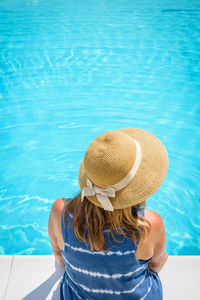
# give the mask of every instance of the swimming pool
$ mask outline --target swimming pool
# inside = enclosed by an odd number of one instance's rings
[[[72,197],[78,190],[78,168],[84,153],[91,141],[98,135],[105,131],[128,127],[138,127],[150,131],[163,141],[169,153],[170,163],[167,177],[163,185],[147,202],[149,208],[160,213],[165,223],[167,235],[167,251],[172,255],[200,255],[199,157],[200,141],[199,137],[200,57],[200,1],[193,0],[153,1],[87,0],[57,0],[53,1],[39,0],[1,0],[0,5],[0,80],[1,84],[0,109],[0,254],[52,254],[47,232],[48,215],[53,201],[60,197]]]

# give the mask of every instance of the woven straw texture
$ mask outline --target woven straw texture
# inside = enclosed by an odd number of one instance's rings
[[[136,155],[136,146],[133,140],[133,138],[139,143],[142,153],[142,157],[140,166],[135,176],[132,180],[126,187],[119,191],[117,191],[114,198],[109,198],[114,209],[120,209],[136,205],[142,202],[152,195],[160,186],[166,176],[168,168],[168,155],[166,149],[159,139],[150,133],[142,129],[132,128],[120,129],[122,130],[111,131],[104,133],[95,139],[88,148],[80,166],[79,173],[79,182],[81,190],[87,185],[87,177],[97,186],[102,187],[106,187],[117,183],[123,179],[130,171],[134,163]],[[97,206],[102,207],[96,196],[87,196],[87,199]]]

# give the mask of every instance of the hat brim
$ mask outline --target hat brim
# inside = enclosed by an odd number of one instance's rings
[[[144,201],[152,195],[160,187],[164,180],[166,176],[168,168],[168,154],[164,146],[160,140],[156,137],[150,133],[142,129],[134,128],[119,129],[119,131],[129,135],[136,140],[137,140],[141,148],[142,153],[142,157],[141,161],[140,166],[135,176],[132,180],[126,187],[119,191],[117,191],[114,198],[109,198],[111,202],[114,209],[118,209],[125,208],[136,205]],[[84,166],[84,159],[83,159],[80,166],[79,173],[79,182],[81,190],[87,185],[87,177],[86,172]],[[101,203],[97,200],[96,196],[87,196],[87,199],[97,206],[102,207]]]

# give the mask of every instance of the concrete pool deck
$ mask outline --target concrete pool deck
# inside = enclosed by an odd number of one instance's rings
[[[51,255],[39,255],[27,256],[23,255],[19,256],[0,256],[0,299],[5,300],[59,300],[59,281],[63,272],[55,263],[54,257]],[[200,299],[200,256],[169,256],[168,261],[163,269],[159,274],[163,284],[164,296],[164,300],[195,300]]]

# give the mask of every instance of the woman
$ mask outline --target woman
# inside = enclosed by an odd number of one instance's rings
[[[146,199],[152,195],[161,185],[166,175],[168,167],[168,156],[164,145],[153,135],[143,129],[129,128],[104,133],[95,139],[86,151],[79,170],[79,181],[81,193],[69,201],[58,199],[53,204],[49,219],[49,235],[55,257],[59,265],[65,267],[65,271],[60,288],[60,299],[89,299],[96,300],[105,299],[163,300],[162,287],[158,274],[167,260],[168,255],[165,251],[165,229],[162,219],[156,212],[144,209]]]

